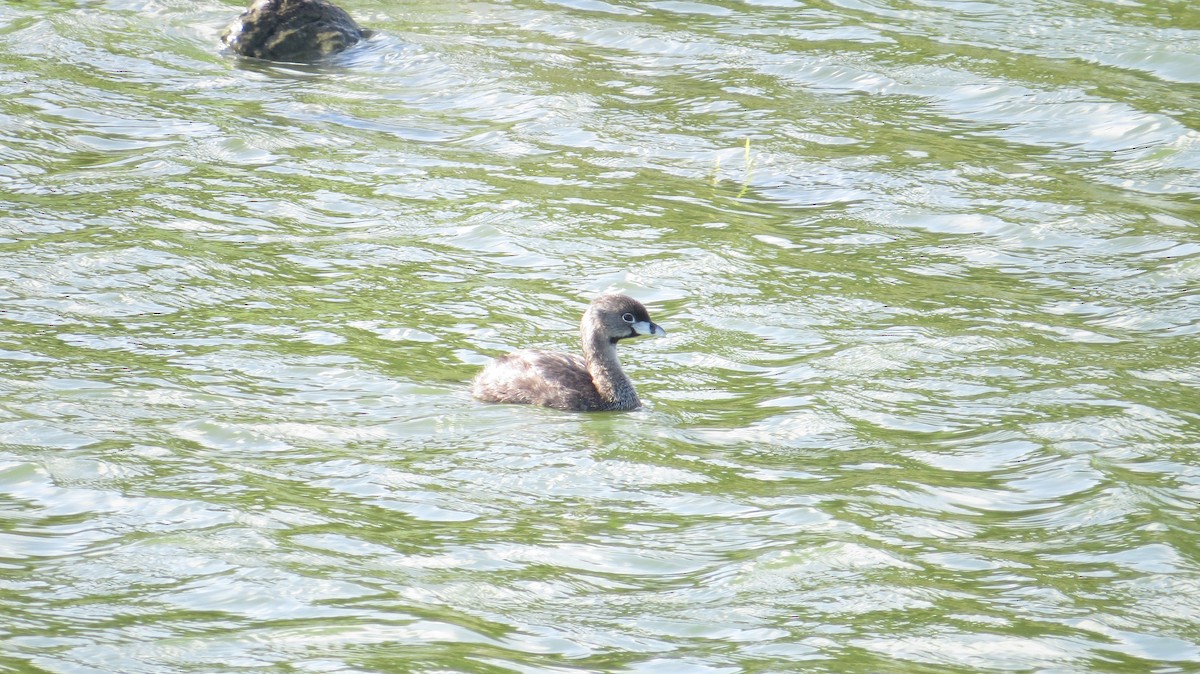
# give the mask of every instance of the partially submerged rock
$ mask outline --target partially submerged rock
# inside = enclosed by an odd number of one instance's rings
[[[234,51],[243,56],[280,61],[301,62],[313,60],[339,52],[363,39],[367,33],[344,11],[326,0],[255,0],[252,5],[230,24],[222,39]]]

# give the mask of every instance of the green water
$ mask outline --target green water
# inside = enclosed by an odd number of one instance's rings
[[[1200,12],[1187,3],[801,1],[401,3],[347,0],[341,4],[376,33],[369,42],[319,67],[252,63],[220,53],[218,35],[240,5],[209,0],[30,0],[0,4],[0,672],[598,672],[714,674],[784,672],[1180,672],[1200,670],[1200,343]],[[668,337],[622,343],[621,357],[647,407],[636,412],[586,415],[473,402],[465,384],[488,358],[524,346],[577,349],[576,324],[588,299],[618,290],[644,301]]]

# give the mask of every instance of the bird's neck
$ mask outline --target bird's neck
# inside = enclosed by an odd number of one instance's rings
[[[607,403],[609,409],[635,409],[641,405],[632,382],[624,372],[617,357],[616,344],[585,324],[582,328],[583,353],[587,368],[595,386],[602,399]]]

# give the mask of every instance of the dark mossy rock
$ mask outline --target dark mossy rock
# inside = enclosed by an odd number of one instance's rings
[[[243,56],[280,61],[299,62],[310,61],[339,52],[363,39],[367,33],[345,11],[326,0],[257,0],[230,25],[223,36],[223,41],[234,51]]]

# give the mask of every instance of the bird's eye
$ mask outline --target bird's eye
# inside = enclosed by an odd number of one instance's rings
[[[626,313],[622,314],[622,320],[627,323],[634,323],[635,319],[632,313]]]

